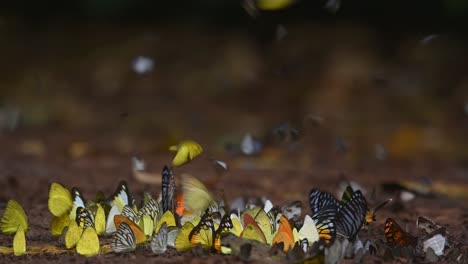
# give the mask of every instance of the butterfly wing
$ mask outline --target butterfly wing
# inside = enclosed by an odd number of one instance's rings
[[[167,250],[168,232],[168,228],[166,224],[167,223],[163,223],[156,235],[154,235],[152,239],[150,244],[152,252],[155,254],[162,254]]]
[[[221,234],[227,232],[229,232],[233,227],[233,223],[229,214],[225,214],[223,217],[219,226],[215,233],[215,236],[213,245],[215,249],[219,252],[221,249]]]
[[[67,213],[72,209],[73,203],[72,197],[70,191],[60,184],[58,183],[51,183],[49,191],[48,206],[49,210],[54,216],[59,217]]]
[[[25,233],[21,225],[20,225],[14,236],[13,243],[13,251],[15,256],[20,256],[26,253],[26,244]]]
[[[338,205],[338,203],[335,197],[330,193],[326,192],[322,192],[316,189],[312,189],[309,195],[309,203],[312,213],[312,215],[316,214],[324,207],[331,205]]]
[[[393,219],[389,218],[386,221],[384,231],[385,236],[388,244],[395,246],[405,247],[408,246],[415,246],[417,242],[417,238],[414,237],[410,234],[402,229]]]
[[[79,226],[84,230],[89,227],[92,227],[94,230],[94,222],[88,210],[82,207],[78,207],[76,210],[76,221]]]
[[[161,188],[162,188],[161,192],[162,196],[162,207],[163,213],[169,210],[173,210],[173,200],[175,189],[175,181],[171,170],[166,166],[164,166],[162,174],[162,183]]]
[[[211,194],[203,183],[194,177],[187,174],[182,174],[182,183],[184,203],[185,208],[192,213],[196,214],[204,211],[210,204],[214,200]]]
[[[13,200],[9,200],[0,224],[0,228],[3,233],[7,235],[12,235],[16,233],[20,226],[23,230],[26,233],[29,229],[26,215],[22,207],[17,201]]]
[[[207,248],[211,248],[213,245],[215,233],[213,220],[210,214],[209,214],[207,210],[204,215],[202,217],[200,221],[193,229],[190,233],[189,236],[190,243],[193,245],[201,244],[202,247]]]
[[[362,193],[358,190],[353,193],[351,197],[344,205],[340,205],[337,212],[337,231],[352,241],[360,230],[365,220],[367,210],[367,203]]]
[[[115,215],[114,218],[114,223],[117,229],[124,223],[128,225],[131,228],[136,244],[140,244],[146,241],[146,236],[139,226],[135,223],[126,217],[122,215]]]
[[[194,225],[190,222],[186,222],[182,227],[176,237],[174,244],[177,251],[185,251],[189,250],[193,246],[192,245],[189,239],[190,232],[194,229]]]
[[[126,205],[125,205],[122,210],[122,212],[121,214],[131,220],[132,222],[137,223],[139,219],[138,215],[135,212],[130,206]]]
[[[106,234],[110,234],[116,231],[116,227],[114,221],[114,216],[120,214],[120,212],[118,206],[114,204],[108,214],[106,222],[106,228],[105,232]]]
[[[127,184],[125,181],[121,181],[113,195],[108,200],[111,205],[115,204],[115,199],[119,199],[122,201],[123,205],[127,205],[131,208],[133,208],[133,201],[134,201]]]
[[[119,226],[113,236],[111,242],[111,247],[113,251],[119,253],[132,251],[136,249],[136,242],[134,234],[132,230],[128,224],[124,222],[119,225]]]
[[[336,237],[337,227],[337,204],[330,203],[315,214],[312,217],[319,235],[320,240],[324,241],[325,245],[327,247],[332,245]]]
[[[168,227],[176,226],[176,221],[174,216],[171,211],[166,211],[157,223],[155,227],[155,232],[158,232],[162,224],[166,224],[167,228]]]
[[[197,143],[195,141],[189,140],[185,140],[180,143],[177,147],[171,147],[170,150],[174,150],[178,151],[172,162],[174,166],[180,166],[190,161],[203,152],[203,148]]]
[[[76,251],[81,255],[85,255],[83,256],[90,257],[99,254],[100,248],[99,239],[97,234],[94,228],[90,227],[87,227],[82,234],[76,246]]]

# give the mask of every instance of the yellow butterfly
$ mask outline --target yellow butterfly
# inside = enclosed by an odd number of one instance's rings
[[[158,233],[160,228],[164,222],[166,225],[168,227],[176,226],[176,223],[175,218],[172,212],[170,211],[166,211],[156,224],[154,231],[156,233]]]
[[[189,239],[190,232],[194,229],[195,225],[190,222],[186,222],[181,228],[179,232],[176,237],[174,244],[177,251],[187,251],[191,249],[192,245]]]
[[[99,239],[95,229],[92,227],[87,227],[82,234],[76,246],[76,251],[81,255],[85,255],[83,256],[90,257],[99,254],[100,250],[100,248]]]
[[[13,242],[13,251],[15,256],[20,256],[26,253],[26,244],[25,233],[22,227],[20,226],[17,231],[14,237]]]
[[[29,231],[28,223],[27,222],[27,218],[23,209],[19,203],[14,200],[10,200],[7,205],[7,207],[1,220],[0,228],[3,233],[7,235],[14,235],[13,244],[13,252],[17,257],[26,253],[26,245],[25,232]]]
[[[256,4],[257,8],[264,10],[278,10],[286,8],[290,6],[296,2],[296,0],[256,0]]]
[[[1,220],[0,228],[3,233],[7,235],[14,235],[21,226],[24,232],[28,232],[29,230],[26,214],[20,204],[14,200],[8,200],[7,207]]]
[[[49,210],[54,216],[59,217],[65,214],[69,213],[72,208],[73,204],[73,200],[70,191],[60,184],[58,183],[52,183],[50,187],[49,192],[48,206]]]
[[[64,242],[67,249],[71,249],[75,247],[77,244],[80,238],[83,231],[83,228],[78,225],[75,220],[71,220],[67,230],[65,234]]]
[[[174,166],[180,166],[192,160],[203,152],[203,148],[196,142],[191,140],[187,140],[180,142],[179,145],[175,145],[170,147],[169,150],[172,151],[177,152],[172,162]]]
[[[199,214],[209,207],[214,200],[212,194],[208,190],[204,184],[196,178],[188,174],[182,174],[182,184],[184,204],[185,209],[193,214]]]
[[[56,236],[60,236],[62,233],[65,227],[69,226],[70,221],[74,221],[72,220],[70,220],[70,218],[68,214],[63,214],[62,216],[58,217],[55,216],[51,222],[50,227],[50,228],[52,235]]]

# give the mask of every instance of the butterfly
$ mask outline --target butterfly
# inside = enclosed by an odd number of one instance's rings
[[[346,199],[345,203],[340,203],[339,207],[337,211],[337,232],[338,232],[346,237],[351,241],[353,241],[355,237],[360,230],[365,221],[365,217],[368,210],[366,200],[359,189],[352,193],[351,197]]]
[[[111,208],[107,216],[106,224],[105,229],[105,234],[111,234],[115,232],[116,231],[116,227],[114,221],[114,216],[117,215],[121,214],[121,213],[117,205],[115,203]]]
[[[187,174],[183,174],[182,177],[183,201],[184,206],[186,210],[194,214],[202,212],[209,207],[211,203],[214,203],[214,199],[212,194],[208,190],[204,184],[196,178],[192,176]]]
[[[441,234],[436,234],[431,237],[427,239],[423,242],[423,251],[426,252],[430,248],[432,248],[434,252],[437,256],[440,256],[444,254],[445,244],[446,246],[446,240],[447,240],[445,236]]]
[[[49,191],[48,206],[49,210],[54,217],[59,217],[70,212],[72,208],[73,204],[73,199],[70,191],[60,184],[58,183],[52,183],[50,186]]]
[[[115,215],[114,218],[114,223],[118,232],[119,227],[124,223],[128,226],[129,226],[135,239],[136,244],[140,244],[146,241],[147,239],[146,235],[142,229],[134,222],[128,218],[122,215]]]
[[[24,255],[26,251],[26,242],[25,235],[29,230],[29,228],[26,214],[21,206],[17,201],[13,200],[9,200],[0,224],[0,228],[3,233],[7,235],[14,235],[13,244],[13,251],[16,256]]]
[[[94,228],[94,221],[90,214],[88,210],[82,207],[78,207],[76,210],[76,221],[77,223],[83,230],[89,227],[90,227]]]
[[[125,205],[127,205],[131,208],[133,208],[134,204],[134,200],[131,194],[127,184],[125,181],[121,181],[113,195],[109,198],[108,199],[108,203],[112,206],[116,203],[121,211]]]
[[[384,231],[385,236],[388,244],[395,246],[405,247],[408,246],[416,246],[417,242],[417,238],[412,236],[411,234],[403,230],[393,219],[389,218],[386,221]]]
[[[86,203],[81,193],[77,187],[73,187],[71,192],[72,198],[73,201],[71,210],[69,214],[70,215],[70,219],[76,219],[76,212],[77,208],[81,207],[86,208]]]
[[[191,244],[194,245],[200,244],[203,248],[210,248],[213,246],[215,235],[215,229],[213,220],[210,213],[206,210],[199,223],[193,228],[188,237]]]
[[[392,202],[392,198],[391,198],[382,202],[375,207],[372,211],[368,209],[366,213],[365,220],[367,225],[375,221],[376,221],[376,212],[385,207],[388,203]]]
[[[331,193],[327,192],[322,192],[316,189],[314,189],[310,191],[309,198],[309,203],[312,213],[312,215],[317,214],[320,210],[321,209],[330,205],[333,205],[338,206],[338,203],[336,199]]]
[[[100,250],[99,238],[94,228],[90,226],[85,228],[76,246],[76,251],[81,255],[85,255],[83,256],[90,257],[99,254]]]
[[[203,152],[203,148],[196,142],[191,140],[185,140],[174,146],[172,146],[168,149],[171,151],[177,152],[172,162],[173,166],[180,166],[192,160]]]
[[[176,226],[176,220],[173,213],[170,211],[166,211],[159,220],[155,224],[154,231],[157,232],[158,232],[162,225],[165,224],[166,224],[167,227],[172,227]]]
[[[281,216],[279,222],[279,227],[272,241],[271,245],[283,243],[283,251],[286,252],[288,251],[294,246],[295,242],[293,231],[288,219],[284,216]]]
[[[164,166],[162,173],[161,196],[162,194],[162,209],[163,213],[169,210],[173,210],[173,200],[175,189],[175,181],[171,170],[166,166]]]
[[[111,242],[111,249],[115,252],[119,253],[132,251],[136,249],[136,241],[135,236],[132,229],[126,222],[122,222],[117,229],[117,230],[113,235]]]
[[[137,219],[139,219],[143,217],[143,215],[148,215],[153,219],[154,223],[160,219],[162,214],[162,209],[159,203],[150,196],[146,195],[144,200],[143,205],[140,209],[137,214]]]
[[[162,254],[167,250],[168,234],[168,228],[166,224],[167,223],[163,223],[160,228],[158,232],[152,238],[150,246],[153,253],[156,254]]]
[[[130,206],[126,205],[122,208],[121,216],[122,215],[131,220],[132,222],[137,223],[138,223],[139,219],[138,215],[135,212]]]
[[[219,252],[221,249],[221,235],[226,232],[228,232],[234,227],[233,223],[229,214],[225,214],[221,220],[220,224],[215,233],[214,237],[214,241],[213,246],[215,250]]]

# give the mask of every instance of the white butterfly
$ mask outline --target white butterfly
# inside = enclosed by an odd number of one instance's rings
[[[168,234],[168,229],[166,223],[163,223],[159,230],[159,232],[155,235],[153,237],[150,244],[152,252],[157,255],[162,254],[167,250]]]
[[[132,230],[127,223],[121,223],[119,227],[112,237],[111,246],[112,250],[119,253],[123,252],[127,252],[135,250],[136,246],[135,236],[134,235]]]

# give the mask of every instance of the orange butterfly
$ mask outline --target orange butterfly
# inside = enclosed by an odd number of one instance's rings
[[[278,244],[282,242],[283,242],[283,250],[286,252],[293,248],[295,243],[294,241],[294,237],[291,226],[288,219],[283,215],[280,219],[279,222],[279,229],[272,242],[272,244]]]
[[[411,234],[403,230],[393,219],[389,218],[386,220],[384,232],[388,244],[395,246],[405,247],[408,246],[416,246],[418,241],[417,237],[412,236]]]
[[[137,225],[132,221],[128,218],[122,215],[115,215],[114,218],[114,223],[116,227],[117,230],[122,223],[126,223],[130,228],[133,232],[135,237],[136,244],[138,244],[142,243],[146,241],[146,236],[143,232],[139,227],[138,225]]]

